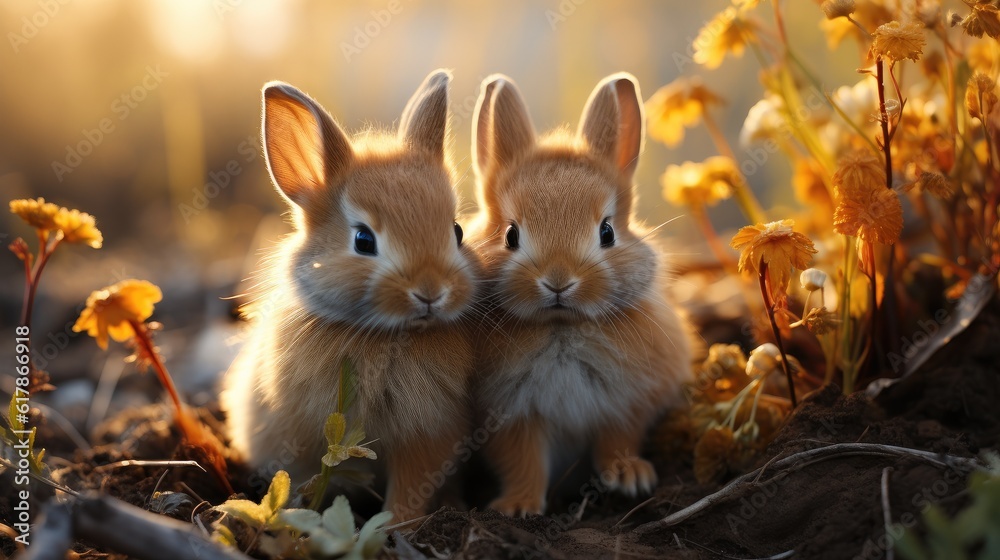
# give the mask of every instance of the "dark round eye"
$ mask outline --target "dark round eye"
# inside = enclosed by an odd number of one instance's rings
[[[359,254],[370,255],[376,255],[376,241],[374,233],[366,226],[362,225],[358,226],[358,230],[355,236],[355,249]]]
[[[599,233],[601,246],[606,248],[614,245],[616,239],[614,229],[607,217],[600,225]]]
[[[457,244],[460,246],[462,245],[463,237],[464,233],[462,227],[456,222],[454,226],[455,235],[457,240]]]
[[[519,231],[517,225],[512,222],[508,227],[505,234],[505,246],[509,249],[515,249],[519,248]]]

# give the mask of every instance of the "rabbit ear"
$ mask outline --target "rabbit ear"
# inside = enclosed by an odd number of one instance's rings
[[[481,91],[473,121],[473,135],[475,139],[473,154],[474,163],[478,172],[483,175],[494,165],[507,163],[517,158],[531,148],[535,141],[535,132],[526,106],[514,82],[508,77],[501,75],[486,77],[482,84]]]
[[[439,69],[429,75],[413,95],[403,111],[398,132],[400,138],[413,147],[428,151],[438,159],[443,160],[448,116],[448,89],[451,79],[450,71]]]
[[[267,167],[274,183],[285,197],[298,206],[308,205],[311,196],[348,167],[353,159],[353,151],[348,137],[321,106],[307,95],[290,85],[280,82],[270,82],[263,88],[263,117],[262,134]]]
[[[635,78],[627,73],[618,73],[602,80],[590,96],[582,115],[578,135],[586,141],[592,154],[615,165],[625,177],[631,179],[636,167],[644,138],[644,119],[639,87]]]

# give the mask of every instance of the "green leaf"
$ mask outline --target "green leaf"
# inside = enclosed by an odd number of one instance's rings
[[[353,539],[356,527],[355,526],[353,514],[348,501],[346,497],[341,495],[335,498],[332,505],[323,513],[322,517],[323,527],[333,535],[340,537],[347,537]]]
[[[296,530],[302,533],[311,533],[322,527],[322,519],[319,513],[309,509],[289,509],[278,512],[277,518],[287,526]]]
[[[357,446],[365,439],[365,433],[361,422],[355,422],[347,433],[343,443],[347,447],[352,447]]]
[[[10,400],[8,412],[8,419],[11,429],[15,431],[24,429],[24,425],[18,419],[16,396],[16,390]]]
[[[249,500],[230,500],[214,508],[234,517],[242,521],[252,528],[259,529],[263,527],[270,516],[270,512],[264,507]]]
[[[268,518],[272,517],[276,512],[285,506],[289,498],[291,481],[287,472],[280,470],[275,473],[267,493],[262,500],[261,505],[268,513]]]

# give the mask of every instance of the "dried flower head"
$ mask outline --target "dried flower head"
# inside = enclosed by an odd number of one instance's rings
[[[731,241],[731,246],[741,252],[738,266],[740,271],[749,270],[759,274],[762,267],[765,263],[769,272],[772,300],[779,300],[787,290],[792,268],[801,269],[807,268],[813,254],[817,252],[811,240],[804,235],[793,230],[794,220],[783,220],[766,224],[758,224],[740,229]]]
[[[47,231],[57,229],[55,218],[59,211],[59,207],[52,203],[45,202],[44,198],[35,199],[22,199],[12,200],[9,204],[10,211],[17,215],[31,226],[42,231]]]
[[[17,237],[8,247],[18,258],[19,260],[23,261],[28,269],[30,269],[32,265],[34,256],[31,253],[27,243],[23,238]]]
[[[836,329],[840,323],[837,313],[829,311],[825,307],[811,308],[803,318],[792,325],[793,326],[803,325],[811,332],[817,335],[823,335]]]
[[[997,89],[997,85],[995,80],[986,74],[981,72],[975,72],[968,82],[965,103],[970,116],[981,120],[985,120],[985,116],[989,114],[998,101]]]
[[[693,58],[695,62],[703,65],[710,69],[720,66],[727,53],[731,53],[735,56],[740,57],[748,44],[756,40],[757,24],[745,15],[744,11],[732,6],[718,14],[701,29],[693,44],[695,52]]]
[[[867,45],[870,40],[870,34],[862,32],[859,27],[845,17],[830,19],[825,17],[819,24],[826,36],[828,46],[832,50],[837,48],[844,38],[851,36]],[[855,8],[851,17],[865,29],[873,29],[892,20],[894,16],[893,12],[886,6],[883,0],[855,0]]]
[[[854,0],[825,0],[821,7],[828,19],[834,19],[848,16],[856,10],[856,6]]]
[[[860,190],[865,191],[885,186],[886,182],[885,166],[882,158],[870,150],[866,149],[857,149],[844,154],[838,162],[839,166],[833,177],[833,183],[836,190],[836,196],[841,197],[847,192]]]
[[[88,297],[85,308],[72,328],[75,333],[86,330],[88,335],[94,337],[101,348],[106,350],[109,336],[115,340],[121,342],[126,340],[135,334],[130,322],[143,322],[153,314],[154,304],[162,299],[162,291],[150,282],[138,280],[124,280],[106,288],[95,291]]]
[[[941,174],[929,172],[922,172],[914,183],[915,186],[930,193],[934,196],[941,199],[950,199],[954,192],[952,185],[948,178]]]
[[[673,204],[681,206],[698,207],[712,206],[731,196],[733,187],[743,179],[731,158],[720,156],[714,156],[701,163],[685,162],[680,165],[669,165],[661,178],[664,198]]]
[[[837,232],[847,235],[856,236],[866,242],[890,245],[899,240],[903,226],[903,215],[901,202],[895,191],[882,187],[842,191],[834,217],[834,227]]]
[[[997,6],[990,2],[980,0],[975,3],[970,5],[971,11],[969,15],[961,21],[962,29],[969,35],[975,37],[980,38],[985,34],[995,39],[1000,39],[1000,11]]]
[[[72,209],[61,208],[55,217],[55,222],[58,228],[63,234],[63,241],[70,243],[81,243],[96,249],[101,248],[103,241],[102,233],[96,227],[95,219],[92,215]]]
[[[700,78],[686,78],[682,77],[659,89],[646,103],[649,133],[654,138],[671,147],[678,145],[683,140],[685,127],[692,127],[696,125],[710,105],[722,104],[723,100],[705,86]]]
[[[896,21],[892,21],[878,27],[873,35],[874,39],[872,44],[871,51],[875,56],[888,59],[894,62],[909,59],[915,61],[919,60],[922,50],[926,43],[922,24],[914,22],[902,24]]]

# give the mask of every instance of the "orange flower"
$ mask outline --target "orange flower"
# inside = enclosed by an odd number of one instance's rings
[[[894,244],[900,237],[903,226],[903,215],[901,202],[895,191],[884,187],[843,191],[834,216],[834,230],[845,235],[855,236],[868,243]]]
[[[731,53],[735,56],[740,57],[748,44],[756,40],[757,23],[744,16],[744,11],[734,7],[730,7],[719,13],[701,29],[693,44],[695,50],[694,61],[705,66],[711,70],[720,66],[727,53]]]
[[[961,24],[965,32],[969,35],[975,37],[980,38],[985,34],[995,39],[1000,39],[1000,9],[991,3],[981,1],[971,5],[970,6],[972,10],[968,16],[962,20]]]
[[[86,330],[88,335],[94,337],[101,348],[106,350],[109,334],[115,341],[123,342],[135,334],[129,321],[143,322],[152,315],[155,303],[162,299],[162,291],[151,282],[136,280],[125,280],[101,290],[95,291],[88,297],[85,308],[72,328],[75,333]]]
[[[923,31],[923,26],[919,23],[914,22],[901,24],[895,20],[878,27],[874,34],[871,50],[874,55],[894,61],[900,61],[905,59],[918,60],[926,43]]]
[[[103,241],[102,233],[96,228],[94,216],[72,209],[61,208],[54,218],[57,226],[63,233],[63,241],[70,243],[82,243],[96,249],[101,248]]]
[[[661,178],[664,199],[678,206],[698,207],[713,206],[722,200],[731,197],[733,185],[742,181],[742,177],[731,158],[720,156],[714,156],[701,163],[685,162],[680,165],[669,165]]]
[[[886,185],[886,175],[884,163],[881,157],[866,149],[858,149],[847,153],[840,159],[838,168],[833,178],[833,183],[836,190],[835,194],[840,198],[846,192],[861,190],[866,191]]]
[[[777,301],[786,293],[793,267],[800,270],[807,269],[812,255],[817,252],[811,240],[804,235],[793,230],[794,220],[782,220],[765,224],[758,224],[741,228],[731,241],[731,246],[741,252],[739,263],[739,271],[750,270],[759,275],[762,263],[767,265],[770,280],[772,300]]]
[[[967,86],[965,103],[970,116],[984,121],[984,115],[989,115],[992,109],[998,103],[997,86],[996,81],[985,73],[979,72],[975,72],[973,76],[969,79]]]
[[[45,202],[44,198],[40,198],[34,200],[28,199],[22,199],[12,200],[9,204],[10,211],[21,218],[31,226],[42,231],[47,231],[57,229],[55,218],[59,211],[59,207],[52,203]]]
[[[680,78],[661,88],[646,103],[648,118],[649,135],[673,148],[683,140],[685,127],[692,127],[696,125],[710,104],[722,104],[722,100],[704,85],[700,78]]]

